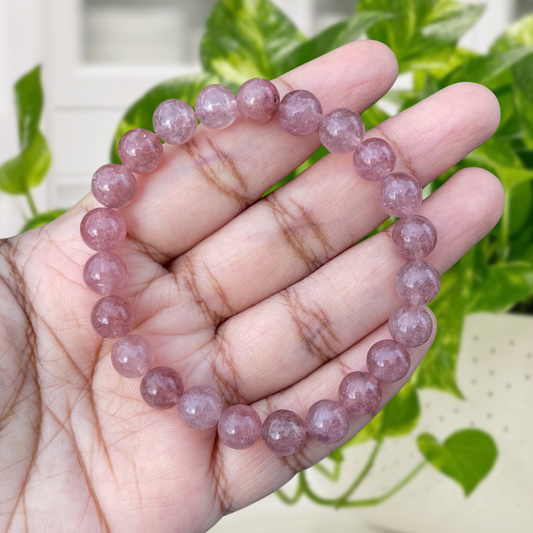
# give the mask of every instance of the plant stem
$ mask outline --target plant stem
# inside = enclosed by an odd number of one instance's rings
[[[277,490],[275,494],[285,503],[289,505],[295,505],[304,493],[302,481],[300,475],[298,478],[298,486],[295,494],[291,497],[284,493],[281,489]]]
[[[33,217],[37,216],[38,212],[33,198],[30,190],[28,188],[25,193],[26,198],[28,202],[29,206],[32,216]]]
[[[331,472],[325,467],[318,462],[314,467],[316,470],[333,482],[335,482],[339,480],[341,469],[341,464],[339,461],[335,461],[333,469],[333,472]]]

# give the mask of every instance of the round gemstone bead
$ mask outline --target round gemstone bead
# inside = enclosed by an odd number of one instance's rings
[[[381,138],[369,138],[357,145],[354,150],[353,161],[353,166],[357,174],[363,179],[367,181],[381,181],[391,174],[396,164],[396,155],[394,150],[391,145]]]
[[[197,97],[195,104],[196,115],[204,126],[211,129],[223,129],[229,127],[235,120],[237,116],[237,99],[233,92],[228,88],[219,84],[214,84],[208,86],[201,90]]]
[[[152,369],[145,374],[141,382],[140,391],[142,397],[146,404],[155,409],[160,410],[166,410],[175,406],[179,401],[184,389],[183,381],[179,373],[170,367],[160,366]]]
[[[163,158],[163,147],[159,139],[153,132],[141,128],[137,128],[126,132],[119,141],[118,150],[118,154],[123,165],[133,172],[140,173],[149,173],[154,171],[159,165]]]
[[[365,129],[363,121],[357,113],[347,109],[337,109],[324,116],[320,124],[319,131],[320,140],[324,147],[332,153],[338,154],[352,152],[361,143],[364,135]]]
[[[415,306],[426,304],[435,298],[439,291],[441,282],[439,273],[435,267],[421,260],[416,260],[405,263],[398,271],[395,278],[395,290],[400,299],[409,304]]]
[[[216,426],[223,412],[223,401],[221,395],[213,388],[209,386],[196,386],[188,390],[182,395],[179,405],[179,411],[181,419],[190,427],[194,429],[203,430]]]
[[[238,112],[246,119],[257,124],[264,124],[270,120],[277,112],[280,104],[280,96],[278,91],[274,84],[267,80],[259,78],[247,80],[240,88],[237,95]]]
[[[306,440],[306,429],[302,418],[292,411],[286,410],[278,410],[270,414],[266,419],[263,425],[262,436],[265,443],[270,450],[277,455],[282,456],[292,455],[302,448]]]
[[[428,255],[434,250],[437,240],[437,232],[435,227],[431,221],[424,217],[419,215],[412,215],[400,219],[393,225],[392,236],[392,241],[395,251],[402,257],[408,260],[420,259]]]
[[[123,260],[116,254],[109,252],[99,252],[91,257],[85,264],[83,271],[83,278],[86,286],[94,292],[101,295],[109,295],[115,292],[123,286],[127,278],[127,268]]]
[[[114,164],[108,164],[99,168],[93,176],[91,187],[94,196],[99,203],[110,208],[119,208],[127,205],[134,199],[136,192],[136,180],[134,174],[122,165]]]
[[[320,442],[331,444],[341,441],[345,436],[348,430],[349,424],[349,419],[347,411],[340,403],[329,400],[320,400],[311,406],[306,417],[306,427],[307,431],[311,437]]]
[[[348,374],[341,382],[338,393],[340,402],[348,412],[358,415],[366,415],[376,410],[380,404],[382,397],[382,391],[379,383],[376,378],[368,373],[359,371]]]
[[[190,140],[196,132],[197,126],[196,114],[190,105],[183,101],[178,99],[170,99],[161,103],[156,109],[153,116],[153,124],[156,134],[166,143],[174,145],[184,144]]]
[[[388,324],[389,331],[393,339],[404,346],[411,347],[417,347],[422,345],[430,338],[433,328],[432,320],[429,314],[423,307],[411,306],[403,306],[393,313],[389,319]]]
[[[236,404],[224,410],[219,421],[217,430],[220,440],[227,446],[231,448],[240,450],[248,448],[257,442],[261,435],[261,419],[255,410],[249,406],[242,404]]]
[[[114,369],[121,375],[128,378],[136,378],[144,376],[150,369],[153,363],[153,358],[151,346],[147,339],[141,336],[132,334],[122,337],[114,344],[111,354],[111,359]]]
[[[129,302],[119,296],[111,295],[100,299],[93,307],[91,314],[91,322],[95,330],[101,337],[108,338],[118,338],[126,335],[133,328],[134,322],[134,316],[132,308]]]
[[[411,214],[421,205],[422,199],[422,188],[418,180],[409,174],[401,172],[397,172],[390,175],[381,182],[378,194],[378,201],[381,209],[390,216],[403,217]]]
[[[373,377],[381,381],[389,383],[395,382],[403,378],[409,370],[410,366],[410,357],[408,352],[404,347],[394,340],[381,340],[374,344],[369,350],[367,356],[367,366],[369,371]]]
[[[311,92],[304,90],[296,90],[285,95],[280,104],[279,109],[279,121],[282,128],[291,135],[300,136],[304,136],[310,134],[318,128],[322,119],[323,114],[322,107],[319,101]]]
[[[80,233],[83,240],[87,246],[96,251],[111,251],[122,245],[125,240],[127,231],[126,224],[121,215],[112,209],[108,208],[95,208],[87,213],[82,219],[80,227]]]

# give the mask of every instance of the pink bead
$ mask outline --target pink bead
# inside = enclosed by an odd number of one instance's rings
[[[118,338],[124,336],[133,328],[134,322],[134,316],[132,308],[129,302],[118,296],[107,296],[99,300],[94,306],[91,313],[91,322],[94,329],[101,337],[108,338]]]
[[[310,134],[318,128],[322,119],[322,107],[319,101],[311,92],[304,90],[296,90],[285,95],[280,104],[279,109],[279,120],[281,127],[291,135],[300,136],[304,136]]]
[[[122,337],[114,344],[111,354],[111,359],[114,369],[121,375],[128,378],[136,378],[144,376],[150,369],[153,363],[153,358],[151,346],[147,339],[138,335],[133,334]]]
[[[275,454],[281,456],[287,456],[295,453],[302,448],[306,440],[306,429],[302,418],[292,411],[286,410],[278,410],[270,414],[263,423],[262,436],[267,447]]]
[[[184,389],[183,381],[179,373],[170,367],[160,366],[152,369],[145,374],[141,382],[140,389],[141,395],[146,404],[154,409],[161,410],[166,410],[175,406],[179,401]]]
[[[267,80],[259,78],[247,80],[240,88],[237,95],[237,100],[238,110],[242,117],[252,122],[259,124],[264,124],[270,120],[277,112],[280,104],[280,96],[278,91],[274,84]]]
[[[357,113],[347,109],[337,109],[322,118],[319,129],[319,135],[321,143],[332,153],[338,154],[352,152],[361,143],[364,135],[365,129],[363,121]]]
[[[91,257],[85,264],[83,271],[83,278],[86,286],[94,292],[101,295],[109,295],[120,289],[126,281],[128,272],[124,261],[116,254],[109,252],[99,252]]]
[[[405,263],[398,271],[395,278],[395,289],[397,294],[401,300],[411,305],[417,306],[426,304],[435,298],[440,289],[441,282],[439,272],[431,265],[423,261],[416,260]]]
[[[329,400],[320,400],[311,406],[306,417],[306,427],[307,431],[311,437],[320,442],[331,444],[341,441],[345,436],[348,430],[349,424],[349,419],[347,411],[340,403]]]
[[[201,90],[197,97],[195,104],[196,115],[204,126],[211,129],[223,129],[229,127],[235,120],[237,116],[237,99],[233,92],[228,88],[219,84],[214,84],[208,86]]]
[[[394,150],[389,143],[379,138],[368,138],[354,148],[353,162],[353,166],[359,177],[367,181],[380,181],[386,178],[394,169],[396,162],[396,155]]]
[[[119,141],[118,154],[123,165],[134,173],[149,173],[154,171],[160,164],[163,158],[163,147],[157,136],[149,130],[138,128],[126,132]]]
[[[389,383],[395,382],[403,378],[409,370],[410,366],[410,357],[408,351],[401,345],[397,342],[392,340],[382,340],[374,344],[369,350],[367,356],[367,366],[369,371],[373,377],[381,381]]]
[[[111,251],[122,245],[125,240],[127,231],[126,224],[124,220],[119,213],[109,208],[95,208],[87,213],[82,219],[80,227],[80,233],[83,240],[87,246],[96,251]]]
[[[397,172],[390,175],[381,182],[378,194],[378,201],[381,209],[390,216],[401,217],[412,214],[421,204],[422,200],[422,188],[418,180],[409,174],[401,172]]]
[[[221,395],[213,388],[209,386],[196,386],[188,390],[182,395],[179,405],[179,410],[180,416],[184,423],[193,429],[204,430],[216,426],[223,412],[223,401]]]
[[[424,217],[419,215],[412,215],[400,219],[393,225],[392,236],[392,241],[395,251],[402,257],[409,260],[420,259],[430,254],[436,246],[437,238],[437,232],[435,227],[431,221]]]
[[[221,441],[227,446],[234,449],[242,450],[250,447],[257,442],[261,435],[261,419],[255,410],[249,406],[242,404],[238,404],[230,407],[224,410],[218,424],[218,435]]]
[[[161,103],[156,109],[153,116],[153,124],[156,134],[166,143],[174,145],[184,144],[190,140],[196,132],[197,126],[197,120],[195,112],[190,105],[183,101],[178,99],[170,99]]]
[[[403,306],[393,313],[389,319],[388,324],[389,331],[393,339],[404,346],[411,347],[417,347],[422,345],[430,338],[433,328],[432,320],[429,314],[423,307],[409,306]]]
[[[122,165],[114,164],[108,164],[99,168],[93,176],[91,186],[93,194],[97,201],[103,205],[110,208],[119,208],[127,205],[134,199],[136,192],[136,180],[134,174]]]
[[[376,378],[368,373],[359,371],[348,374],[341,382],[338,393],[340,402],[348,412],[358,415],[365,415],[374,412],[380,404],[382,397],[382,391],[379,383]]]

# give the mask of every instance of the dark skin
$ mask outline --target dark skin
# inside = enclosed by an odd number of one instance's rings
[[[187,387],[208,383],[219,390],[228,404],[250,403],[263,418],[277,408],[291,409],[303,416],[310,405],[321,398],[335,399],[339,382],[348,372],[365,368],[366,350],[377,340],[388,337],[385,320],[399,304],[391,282],[403,260],[393,253],[388,230],[352,247],[385,219],[376,202],[377,185],[355,177],[349,155],[329,155],[264,200],[261,195],[303,161],[319,146],[317,133],[299,139],[283,132],[275,119],[261,127],[240,120],[222,132],[200,129],[192,141],[183,147],[165,146],[165,160],[155,173],[138,177],[138,194],[132,204],[120,210],[128,225],[128,240],[117,252],[127,263],[131,277],[121,295],[131,300],[137,317],[134,332],[148,337],[154,348],[156,365],[167,365],[179,370]],[[0,249],[0,527],[9,532],[204,532],[227,513],[234,512],[275,491],[301,470],[320,461],[337,447],[309,441],[299,453],[286,458],[275,457],[261,441],[246,451],[230,450],[218,441],[215,430],[195,431],[182,424],[175,410],[152,411],[139,397],[139,380],[122,378],[113,370],[109,356],[113,340],[103,340],[90,328],[90,310],[99,297],[84,287],[81,276],[84,263],[93,253],[79,238],[79,223],[86,212],[98,205],[90,194],[58,220],[44,227],[1,242]],[[412,172],[425,186],[494,134],[500,118],[497,100],[489,90],[472,83],[451,86],[367,133],[388,140],[398,152],[397,169]],[[342,106],[361,112],[387,92],[398,74],[393,52],[378,42],[352,43],[274,80],[282,95],[293,89],[309,89],[321,100],[325,113]],[[440,241],[428,260],[443,273],[495,226],[503,209],[503,191],[497,178],[478,168],[461,170],[423,204],[418,212],[434,221]],[[406,383],[408,376],[399,383],[385,385],[382,406]],[[347,441],[372,419],[353,416]],[[429,348],[430,342],[411,351],[413,372]]]

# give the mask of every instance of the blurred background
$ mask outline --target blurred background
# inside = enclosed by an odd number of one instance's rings
[[[391,93],[363,115],[367,129],[449,84],[466,80],[485,84],[497,94],[502,110],[502,123],[495,137],[451,170],[470,165],[486,167],[499,177],[506,191],[505,213],[496,229],[443,277],[442,291],[431,305],[439,321],[439,333],[430,353],[405,390],[361,434],[313,470],[299,475],[284,491],[222,521],[213,531],[308,532],[338,531],[426,533],[533,532],[533,459],[531,454],[533,389],[533,4],[533,0],[486,0],[482,5],[450,0],[111,0],[0,0],[0,239],[53,219],[90,191],[90,178],[97,167],[116,158],[115,145],[122,132],[133,127],[151,128],[151,114],[161,100],[178,97],[193,105],[197,93],[206,83],[224,83],[236,91],[242,82],[252,77],[271,78],[347,42],[365,37],[380,40],[392,47],[400,63],[400,75]],[[447,172],[426,190],[428,195],[452,174]],[[307,164],[326,153],[320,149]],[[289,181],[303,169],[299,169],[284,180]]]

